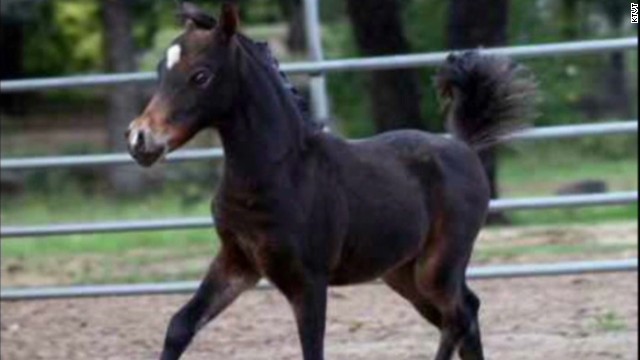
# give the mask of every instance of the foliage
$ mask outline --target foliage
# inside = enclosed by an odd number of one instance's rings
[[[606,71],[610,65],[608,55],[587,55],[579,56],[544,58],[523,61],[539,79],[541,92],[540,115],[535,125],[542,126],[560,124],[592,122],[610,118],[621,119],[623,110],[607,107],[603,100],[607,94],[605,89]],[[625,28],[618,32],[602,12],[602,8],[587,1],[577,0],[576,13],[569,17],[563,15],[559,1],[534,1],[516,0],[511,3],[510,20],[510,45],[524,45],[574,40],[566,29],[574,27],[578,30],[574,35],[582,39],[637,35],[637,28]],[[374,133],[366,89],[369,80],[364,73],[338,73],[330,75],[329,88],[333,103],[333,109],[345,133],[356,138]],[[405,29],[414,52],[443,51],[446,47],[446,26],[448,6],[448,1],[413,0],[404,2]],[[333,15],[330,22],[325,20],[324,44],[329,58],[358,57],[350,27],[347,19]],[[423,116],[429,123],[429,128],[435,131],[442,130],[442,115],[432,82],[435,69],[423,67],[420,71],[423,87]],[[635,138],[621,142],[612,142],[607,139],[589,139],[577,144],[585,150],[599,152],[605,156],[620,157],[634,152]],[[629,52],[625,57],[629,79],[637,78],[637,54]],[[637,116],[636,82],[630,84],[632,116]]]
[[[410,1],[405,8],[405,21],[406,31],[413,48],[413,52],[428,52],[443,51],[446,47],[446,24],[448,5],[448,1],[439,1],[420,0],[416,1]],[[422,115],[427,123],[427,128],[432,131],[444,131],[444,126],[443,115],[440,104],[437,97],[433,79],[436,73],[436,68],[423,68],[419,70],[423,85],[423,92]],[[427,25],[429,30],[425,31]]]
[[[32,20],[26,25],[27,30],[24,53],[24,61],[25,69],[28,74],[41,75],[54,75],[64,73],[82,72],[92,70],[101,67],[103,56],[102,57],[101,26],[97,20],[99,8],[95,1],[85,1],[81,2],[66,0],[53,2],[43,2],[34,9],[36,13]]]
[[[20,2],[12,1],[2,9],[21,15],[25,22],[26,34],[24,61],[28,75],[52,75],[96,71],[103,68],[102,27],[100,17],[100,2],[96,0],[31,1],[31,7],[17,6]],[[510,44],[514,45],[637,34],[637,28],[629,28],[616,23],[615,11],[620,1],[602,2],[590,0],[537,1],[512,0],[510,15]],[[541,59],[527,62],[539,78],[544,98],[541,108],[543,116],[537,122],[542,125],[583,122],[589,118],[615,117],[616,113],[593,114],[587,108],[605,94],[599,92],[608,63],[608,56],[582,56]],[[130,2],[135,21],[134,34],[137,41],[143,69],[152,69],[160,49],[177,32],[174,1],[134,0]],[[365,74],[341,73],[331,75],[329,83],[336,117],[342,122],[343,131],[353,136],[363,136],[373,132],[365,88],[369,85]],[[414,52],[436,51],[446,49],[447,0],[403,0],[405,29]],[[321,12],[325,29],[324,40],[329,58],[357,57],[350,25],[346,16],[344,2],[339,0],[321,1]],[[243,23],[250,27],[255,24],[272,24],[285,20],[276,1],[253,0],[244,2],[242,9]],[[432,84],[433,68],[419,69],[423,85],[423,115],[433,130],[441,129],[441,114]],[[629,73],[637,75],[637,54],[629,54],[626,60]],[[218,2],[195,1],[210,12],[217,13]],[[632,95],[633,103],[632,109],[636,114],[637,100]],[[632,94],[638,92],[633,83]]]

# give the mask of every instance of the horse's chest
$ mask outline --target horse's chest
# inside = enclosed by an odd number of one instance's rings
[[[248,261],[261,273],[265,275],[265,267],[269,259],[269,249],[277,245],[275,239],[269,235],[276,221],[273,211],[260,199],[255,196],[228,194],[218,197],[214,212],[217,225],[219,229],[224,229],[224,233],[233,234],[224,241],[231,242],[236,248],[240,249]]]
[[[252,232],[258,231],[271,225],[275,221],[273,212],[263,198],[258,195],[250,193],[222,193],[216,200],[214,212],[218,224],[235,231]]]

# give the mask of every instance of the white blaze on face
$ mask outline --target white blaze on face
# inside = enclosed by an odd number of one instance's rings
[[[169,70],[176,64],[180,61],[181,53],[181,48],[179,44],[174,44],[167,50],[166,57],[166,61],[167,67]]]

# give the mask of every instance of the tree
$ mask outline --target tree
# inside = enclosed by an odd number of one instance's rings
[[[14,16],[3,14],[0,31],[0,49],[3,49],[0,53],[0,79],[5,80],[19,78],[23,76],[23,48],[24,30],[23,22]],[[20,100],[20,94],[4,93],[0,95],[0,102],[3,112],[14,114],[20,114],[24,109]]]
[[[568,40],[574,40],[578,38],[579,34],[579,22],[580,18],[578,10],[578,0],[563,0],[560,4],[560,19],[561,33],[564,38]]]
[[[376,71],[371,74],[371,83],[369,89],[374,119],[378,132],[400,128],[424,128],[420,110],[421,94],[418,72],[413,69],[393,69],[395,70]],[[401,13],[402,9],[400,1],[392,0],[347,0],[347,9],[352,25],[359,51],[366,56],[377,56],[401,54],[410,52],[410,46],[403,29]]]
[[[465,49],[481,47],[491,47],[505,45],[508,39],[507,35],[508,23],[509,0],[449,0],[448,44],[451,49]],[[497,161],[496,150],[493,146],[480,152],[480,157],[490,182],[491,198],[498,198],[499,194],[497,180]],[[491,213],[487,220],[488,223],[508,223],[508,219],[501,213]]]
[[[626,66],[625,55],[623,51],[617,51],[610,54],[609,59],[609,67],[606,71],[605,80],[605,89],[604,94],[606,107],[612,110],[612,115],[626,117],[630,117],[632,112],[631,107],[631,101],[626,73]],[[629,12],[629,2],[624,0],[610,0],[603,2],[593,2],[604,14],[613,30],[614,36],[619,37],[623,36],[622,32],[623,24]]]
[[[291,51],[300,52],[304,52],[306,49],[305,26],[304,9],[302,0],[277,0],[282,13],[289,23],[287,38],[287,46]]]
[[[626,71],[625,51],[616,51],[608,54],[608,65],[601,68],[603,75],[597,87],[596,93],[590,94],[583,99],[583,104],[587,105],[590,110],[590,116],[599,117],[603,116],[630,117],[632,113],[632,107]],[[611,36],[618,37],[623,37],[623,26],[629,13],[629,2],[625,0],[562,0],[559,7],[562,40],[575,40],[581,37],[581,20],[595,13],[601,14],[611,28]]]
[[[5,0],[0,3],[0,79],[4,80],[17,79],[25,76],[25,47],[26,29],[31,29],[30,23],[34,22],[32,14],[37,12],[35,10],[38,5],[34,0],[27,1]],[[19,115],[25,111],[24,94],[6,93],[0,94],[0,101],[1,111],[8,114]]]
[[[130,2],[126,0],[103,0],[101,4],[101,13],[104,30],[104,40],[107,72],[134,72],[137,68],[135,57],[136,50],[132,27],[132,19],[130,11]],[[137,116],[140,110],[141,99],[139,93],[134,85],[122,85],[110,90],[108,98],[108,106],[107,125],[109,148],[113,151],[126,151],[126,144],[123,135],[130,121]],[[112,167],[108,175],[112,188],[122,194],[133,194],[140,191],[144,185],[144,179],[141,172],[135,171],[120,167]]]

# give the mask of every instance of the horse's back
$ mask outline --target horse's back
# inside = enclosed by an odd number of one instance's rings
[[[455,138],[418,130],[396,130],[383,133],[366,139],[353,141],[349,143],[355,152],[372,152],[383,153],[393,161],[397,162],[420,178],[429,177],[430,184],[436,182],[438,177],[443,177],[445,184],[440,185],[458,187],[465,184],[459,184],[460,180],[475,183],[474,190],[482,192],[483,188],[488,188],[485,175],[477,153],[465,143]]]
[[[442,194],[455,197],[454,195],[466,197],[462,201],[471,201],[486,205],[489,198],[489,187],[486,175],[477,152],[465,143],[455,138],[418,130],[396,130],[382,133],[365,139],[353,140],[347,142],[334,138],[334,141],[344,143],[333,148],[339,149],[332,156],[341,169],[343,184],[348,187],[353,187],[352,192],[369,192],[374,187],[379,194],[390,192],[392,196],[400,193],[413,198],[420,197],[426,202],[435,188]]]
[[[457,176],[464,177],[482,186],[486,181],[480,160],[476,151],[462,141],[450,136],[445,136],[418,130],[398,130],[384,133],[371,138],[371,142],[388,146],[393,149],[397,158],[405,164],[423,164],[428,168],[422,170],[436,170],[448,181]]]

